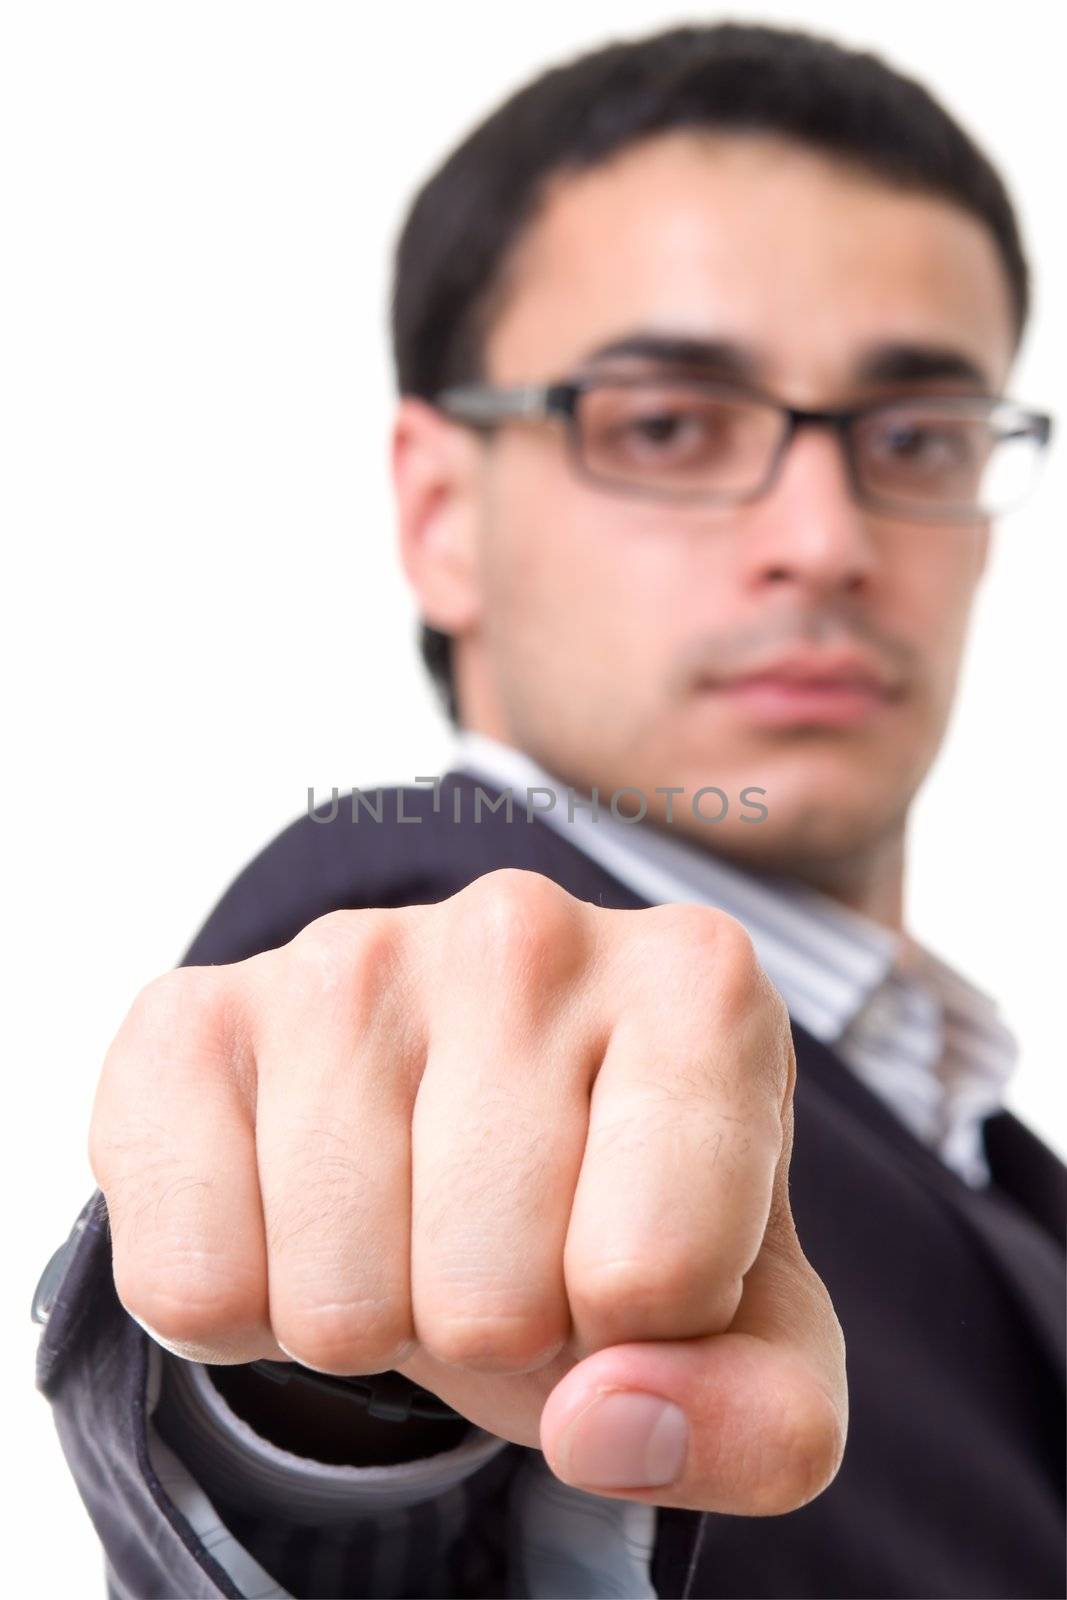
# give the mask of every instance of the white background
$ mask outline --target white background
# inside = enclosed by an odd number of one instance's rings
[[[1067,418],[1062,64],[1052,7],[837,3],[826,0],[686,12],[648,3],[529,6],[209,3],[57,5],[30,0],[3,9],[0,37],[2,487],[5,809],[3,878],[9,1115],[4,1118],[6,1411],[26,1496],[3,1556],[12,1594],[102,1595],[100,1549],[58,1449],[47,1404],[33,1389],[29,1300],[38,1272],[94,1186],[85,1151],[91,1101],[103,1053],[139,985],[175,961],[234,872],[304,806],[307,786],[367,785],[446,770],[451,740],[415,653],[415,612],[396,561],[385,449],[392,393],[385,325],[390,249],[412,190],[457,138],[524,78],[570,52],[674,22],[744,17],[810,27],[875,50],[922,78],[985,144],[1016,194],[1036,274],[1036,312],[1011,393]],[[997,995],[1024,1042],[1011,1104],[1061,1150],[1066,1149],[1059,895],[1063,892],[1062,708],[1065,466],[1062,446],[1029,509],[1006,522],[979,614],[952,736],[914,814],[910,903],[914,931]]]

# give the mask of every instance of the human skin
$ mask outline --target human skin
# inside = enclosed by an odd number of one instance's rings
[[[230,966],[167,973],[139,995],[104,1062],[90,1129],[90,1163],[109,1204],[117,1293],[131,1314],[180,1356],[227,1366],[287,1354],[309,1366],[349,1374],[396,1367],[499,1436],[539,1447],[559,1477],[605,1494],[689,1508],[767,1515],[804,1504],[834,1477],[845,1443],[847,1396],[841,1328],[793,1230],[787,1189],[795,1067],[787,1014],[738,922],[709,907],[671,906],[622,913],[584,904],[536,873],[492,872],[438,906],[332,913],[284,947]],[[508,426],[486,443],[410,396],[398,405],[393,452],[402,557],[425,618],[454,637],[463,723],[522,748],[578,788],[661,787],[766,788],[767,822],[716,826],[713,847],[745,864],[791,873],[892,926],[899,926],[907,808],[944,732],[989,529],[891,521],[853,505],[833,436],[803,432],[765,499],[727,512],[625,501],[575,479],[553,423]],[[1014,346],[1007,282],[981,225],[946,202],[902,193],[778,141],[668,136],[554,188],[510,266],[509,292],[488,339],[489,377],[504,384],[562,377],[595,345],[642,327],[747,343],[761,355],[765,386],[797,406],[830,407],[901,390],[855,383],[854,363],[875,344],[948,348],[971,359],[979,379],[907,383],[907,392],[998,392]],[[773,715],[726,689],[697,690],[698,671],[728,672],[767,646],[862,644],[894,677],[895,695],[849,720]],[[664,1398],[687,1420],[681,1460],[668,1463],[665,1433],[645,1452],[652,1402],[637,1398],[630,1418],[592,1415],[598,1396]],[[706,843],[712,836],[680,809],[678,825]]]
[[[666,812],[656,786],[683,786],[671,826],[744,866],[792,875],[895,928],[900,926],[907,808],[933,760],[948,723],[974,592],[986,561],[990,527],[896,520],[853,503],[837,438],[827,430],[803,430],[794,440],[774,488],[743,507],[677,506],[621,497],[575,477],[556,421],[509,423],[487,442],[411,396],[398,406],[393,452],[402,557],[425,620],[452,636],[462,723],[520,748],[580,791],[640,788],[654,822]],[[657,136],[588,173],[557,180],[509,264],[508,291],[486,341],[486,379],[503,385],[567,377],[601,344],[639,329],[728,340],[751,347],[765,387],[786,404],[826,409],[899,394],[1003,393],[1015,345],[1008,281],[990,232],[947,200],[896,190],[833,159],[774,138],[680,133]],[[746,669],[761,654],[845,644],[866,649],[891,676],[898,696],[850,724],[762,720],[740,696],[698,687],[702,673]],[[853,374],[869,348],[900,343],[961,352],[984,378],[857,384]],[[695,821],[686,797],[715,784],[734,802],[723,823]],[[747,785],[765,789],[766,820],[744,823],[738,797]]]
[[[585,903],[534,871],[494,870],[437,905],[335,912],[313,922],[284,947],[227,966],[178,968],[140,993],[104,1061],[90,1127],[90,1164],[108,1202],[116,1294],[145,1329],[180,1357],[226,1366],[271,1357],[341,1374],[397,1369],[497,1436],[542,1449],[557,1475],[584,1488],[693,1509],[768,1515],[804,1505],[834,1477],[844,1448],[848,1413],[843,1340],[825,1288],[803,1256],[787,1196],[795,1061],[787,1013],[738,921],[711,907],[674,905],[619,912]]]

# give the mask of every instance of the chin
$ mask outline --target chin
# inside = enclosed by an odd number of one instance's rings
[[[768,786],[766,819],[754,824],[730,818],[698,835],[712,851],[754,870],[804,878],[876,853],[902,836],[906,804],[889,804],[884,793],[876,798],[867,794],[865,803],[846,804],[839,795],[832,800],[811,799],[805,805],[781,800],[776,807],[772,788]]]

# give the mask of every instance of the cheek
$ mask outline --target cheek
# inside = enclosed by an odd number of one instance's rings
[[[677,606],[677,575],[669,558],[670,545],[656,539],[631,502],[601,492],[573,478],[563,452],[528,447],[500,453],[486,523],[483,563],[486,633],[502,649],[544,647],[595,674],[602,665],[616,681],[633,665],[637,671],[653,667],[657,644]]]
[[[960,529],[930,530],[931,544],[902,566],[897,587],[902,632],[918,652],[920,672],[943,694],[950,691],[956,680],[980,571],[978,546],[959,537]]]

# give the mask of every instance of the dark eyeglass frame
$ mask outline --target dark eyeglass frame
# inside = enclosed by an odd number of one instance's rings
[[[642,374],[595,374],[539,384],[504,387],[478,383],[449,386],[435,396],[433,404],[451,419],[485,431],[509,420],[561,418],[565,422],[571,461],[577,475],[599,487],[622,495],[671,503],[746,505],[764,496],[774,485],[790,445],[800,428],[813,425],[833,427],[841,443],[853,496],[861,506],[908,519],[978,524],[1016,509],[1032,488],[1034,479],[1015,504],[1000,511],[984,511],[972,506],[920,506],[882,497],[867,489],[860,472],[853,432],[857,424],[875,415],[914,405],[944,407],[948,415],[973,413],[973,407],[1010,408],[1018,414],[1019,427],[1003,437],[1033,437],[1039,448],[1035,479],[1055,429],[1052,415],[1034,411],[1005,396],[928,394],[917,392],[874,400],[843,410],[814,410],[790,406],[757,387],[690,374],[650,373]],[[776,411],[783,420],[781,437],[763,481],[753,490],[741,492],[667,489],[622,482],[590,469],[583,455],[578,413],[581,396],[589,390],[609,386],[646,387],[658,384],[690,387],[738,401],[759,404]]]

